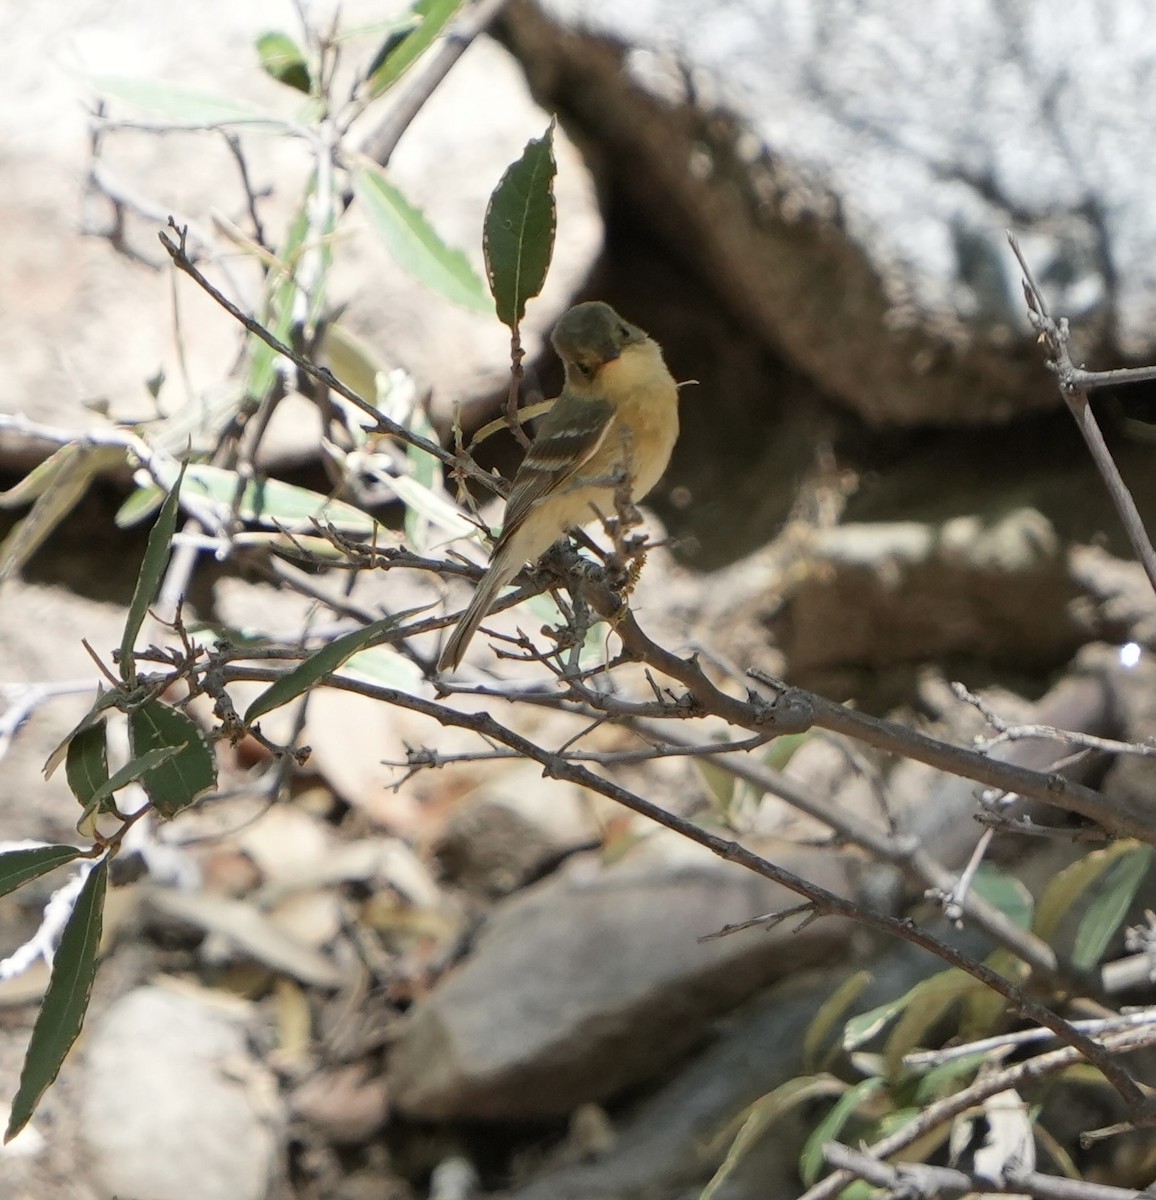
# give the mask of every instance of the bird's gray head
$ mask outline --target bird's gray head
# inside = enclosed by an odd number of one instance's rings
[[[609,305],[599,301],[590,301],[573,306],[560,318],[551,336],[552,344],[566,366],[568,375],[573,367],[586,379],[592,379],[600,367],[618,358],[624,347],[647,340],[644,331],[626,321]]]

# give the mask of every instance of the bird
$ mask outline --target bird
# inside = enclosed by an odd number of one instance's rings
[[[632,503],[646,497],[665,471],[679,433],[678,386],[667,367],[660,346],[641,329],[625,320],[609,305],[598,300],[576,304],[560,317],[550,339],[566,370],[563,389],[541,421],[512,484],[490,565],[440,653],[438,671],[457,668],[472,638],[500,592],[527,562],[534,562],[568,532],[614,510],[617,489],[625,478]]]

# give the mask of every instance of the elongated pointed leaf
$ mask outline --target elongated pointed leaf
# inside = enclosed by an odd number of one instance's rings
[[[1100,850],[1092,851],[1062,870],[1050,880],[1038,902],[1032,929],[1039,937],[1051,942],[1064,918],[1077,906],[1083,897],[1119,860],[1132,854],[1140,843],[1126,838]]]
[[[76,848],[64,845],[48,845],[26,849],[15,850],[0,855],[0,896],[6,895],[28,882],[78,858],[82,852]]]
[[[494,310],[490,296],[464,253],[445,244],[421,211],[411,204],[385,176],[379,168],[363,165],[353,172],[354,193],[370,222],[400,266],[432,290],[450,301],[484,315],[492,315]]]
[[[528,142],[521,157],[509,167],[491,196],[484,221],[483,249],[490,288],[499,319],[512,329],[523,319],[527,301],[540,293],[551,261],[556,229],[556,211],[553,185],[556,169],[553,147],[554,121],[544,135]]]
[[[1088,970],[1101,960],[1111,940],[1124,920],[1140,886],[1147,874],[1152,862],[1153,846],[1139,845],[1115,863],[1107,877],[1105,889],[1092,903],[1080,923],[1073,948],[1072,961],[1077,968]]]
[[[95,88],[102,94],[122,101],[160,118],[178,127],[211,127],[240,124],[268,127],[270,132],[286,129],[286,123],[275,115],[233,98],[166,83],[117,77],[102,77],[94,81]]]
[[[47,760],[43,768],[44,777],[49,780],[62,763],[66,761],[68,749],[73,739],[82,734],[98,722],[103,722],[102,714],[110,708],[116,705],[120,696],[115,692],[102,692],[97,697],[91,709],[57,746]]]
[[[830,1075],[793,1078],[750,1105],[721,1165],[701,1193],[698,1200],[715,1200],[724,1185],[742,1161],[767,1134],[774,1124],[799,1107],[821,1097],[842,1095],[849,1086]]]
[[[82,498],[97,475],[124,461],[124,450],[118,447],[86,445],[75,443],[61,448],[37,470],[43,471],[32,482],[28,477],[13,491],[24,496],[38,493],[31,511],[13,527],[0,545],[0,582],[19,571]]]
[[[70,1049],[79,1035],[87,1009],[95,974],[102,930],[103,908],[107,885],[108,866],[106,858],[93,867],[83,885],[56,952],[49,984],[33,1030],[4,1139],[6,1144],[26,1126],[42,1096],[55,1079]]]
[[[289,35],[279,32],[268,32],[257,38],[256,46],[262,68],[275,80],[307,95],[311,93],[311,77],[308,64],[302,51]]]
[[[412,21],[407,23],[409,31],[401,33],[393,31],[371,64],[366,84],[370,96],[376,97],[393,85],[413,64],[433,42],[461,7],[462,0],[418,0],[412,7]]]
[[[800,1157],[800,1176],[808,1187],[815,1183],[824,1165],[822,1148],[826,1142],[839,1139],[844,1127],[860,1108],[885,1086],[885,1081],[880,1077],[870,1077],[860,1081],[843,1094],[815,1127],[806,1142]]]
[[[336,639],[318,651],[271,685],[250,704],[244,716],[246,724],[302,695],[317,683],[331,674],[356,652],[364,649],[394,629],[416,609],[406,613],[383,618]]]
[[[809,1025],[803,1039],[804,1064],[808,1070],[815,1069],[827,1052],[827,1043],[836,1026],[863,992],[873,981],[872,973],[862,969],[848,977],[821,1005],[815,1017]]]
[[[162,580],[168,560],[179,511],[179,494],[185,470],[183,465],[180,474],[162,505],[157,519],[150,533],[145,554],[129,608],[122,640],[120,658],[121,678],[131,685],[135,680],[134,644]]]
[[[113,774],[103,785],[95,790],[84,805],[84,810],[76,828],[85,836],[93,836],[92,818],[104,801],[108,800],[119,790],[140,779],[148,772],[159,767],[174,757],[184,748],[183,743],[178,745],[158,747],[133,757],[130,761]]]
[[[150,483],[137,489],[126,498],[115,515],[114,523],[118,529],[126,529],[146,520],[158,511],[167,493],[155,485]]]
[[[289,531],[314,531],[313,521],[332,526],[340,532],[368,537],[373,535],[375,524],[373,518],[356,507],[309,490],[275,480],[250,480],[243,485],[235,472],[204,464],[189,464],[183,489],[188,497],[210,501],[223,513],[231,513],[235,507],[242,520],[281,527]]]
[[[164,817],[170,817],[216,786],[217,778],[215,757],[202,732],[189,716],[157,700],[151,700],[129,712],[130,745],[135,759],[169,750],[175,750],[141,774],[140,781],[157,811]]]
[[[106,722],[102,719],[88,726],[70,739],[66,756],[66,776],[70,787],[80,804],[87,809],[95,796],[108,784],[109,778],[107,751]]]

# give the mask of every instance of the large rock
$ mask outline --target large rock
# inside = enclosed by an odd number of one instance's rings
[[[136,989],[114,1002],[92,1027],[86,1051],[81,1130],[89,1148],[91,1174],[108,1197],[147,1197],[151,1200],[265,1200],[279,1165],[282,1115],[273,1078],[248,1052],[242,1003],[150,985]]]
[[[1059,400],[1039,368],[1004,230],[1015,229],[1057,308],[1077,320],[1077,356],[1099,350],[1103,361],[1152,354],[1156,345],[1156,225],[1146,173],[1156,156],[1156,133],[1148,116],[1149,69],[1156,39],[1146,6],[1079,0],[1065,6],[1062,21],[1047,0],[930,1],[913,10],[884,0],[749,0],[705,9],[693,0],[625,6],[610,0],[541,0],[510,8],[511,37],[538,90],[602,146],[607,177],[625,186],[648,222],[693,260],[730,306],[820,383],[874,423],[986,423]]]
[[[792,922],[701,944],[696,938],[761,913],[793,905],[798,899],[784,889],[665,834],[658,834],[648,852],[609,866],[583,859],[497,907],[465,962],[446,976],[416,1008],[391,1051],[389,1081],[397,1109],[420,1118],[538,1118],[565,1115],[584,1102],[604,1100],[660,1070],[704,1038],[713,1020],[768,982],[803,965],[843,954],[851,931],[845,922],[818,921],[796,934]],[[846,859],[792,847],[790,868],[833,889],[846,888]]]

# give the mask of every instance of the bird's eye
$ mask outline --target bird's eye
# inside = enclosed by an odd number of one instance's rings
[[[577,365],[579,371],[586,379],[591,380],[593,379],[595,372],[595,368],[591,365],[579,363]]]

